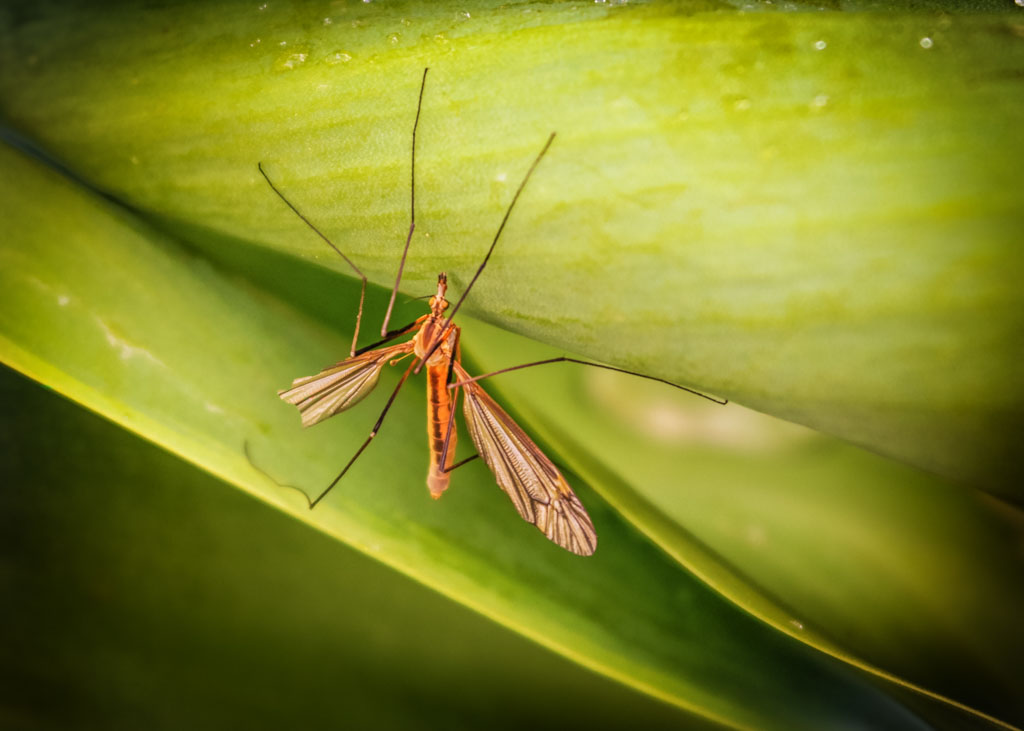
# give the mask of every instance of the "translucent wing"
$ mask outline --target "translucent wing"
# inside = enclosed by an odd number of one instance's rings
[[[477,383],[473,382],[462,387],[465,394],[464,411],[468,429],[477,451],[493,473],[499,486],[504,490],[523,519],[534,524],[553,542],[577,555],[592,555],[596,549],[597,537],[593,524],[582,504],[554,465],[525,433]],[[458,363],[453,363],[457,381],[471,378]]]
[[[351,407],[368,395],[377,384],[381,370],[388,361],[398,356],[413,351],[413,341],[370,351],[354,356],[327,368],[316,375],[297,379],[293,383],[291,388],[279,391],[279,396],[284,400],[298,407],[301,413],[303,426],[308,427]]]

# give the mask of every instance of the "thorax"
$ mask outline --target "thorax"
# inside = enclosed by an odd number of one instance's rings
[[[445,364],[452,358],[459,327],[448,323],[442,315],[432,315],[425,320],[414,338],[414,352],[418,358],[423,359],[443,332],[443,340],[427,361],[426,366],[435,366]]]

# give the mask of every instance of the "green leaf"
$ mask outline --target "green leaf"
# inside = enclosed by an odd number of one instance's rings
[[[434,728],[549,728],[619,726],[670,728],[701,726],[698,719],[579,668],[365,557],[246,496],[105,421],[1,369],[0,395],[7,418],[1,425],[0,558],[5,568],[0,583],[8,600],[0,611],[5,628],[18,627],[5,641],[0,716],[6,728],[237,728],[260,729],[349,727],[387,729]]]
[[[559,457],[589,484],[598,485],[615,508],[690,571],[741,607],[785,633],[852,664],[927,694],[936,694],[1013,718],[1020,698],[1019,659],[1024,653],[1018,618],[1024,603],[1024,559],[1018,549],[1024,534],[1019,512],[1001,503],[830,438],[732,405],[723,408],[635,377],[566,365],[504,375],[488,381]],[[472,344],[477,371],[484,373],[515,363],[542,360],[559,354],[551,348],[509,337],[495,328],[473,322],[463,326],[463,342]]]
[[[1023,390],[1016,375],[1024,348],[1020,274],[1022,100],[1015,86],[1024,64],[1020,24],[1009,5],[936,3],[897,13],[741,13],[690,3],[610,7],[601,4],[366,6],[258,5],[222,3],[92,14],[77,8],[21,6],[0,18],[0,107],[5,118],[84,179],[157,220],[214,260],[245,274],[319,317],[348,324],[357,293],[350,285],[293,264],[297,255],[344,267],[272,194],[254,168],[260,159],[289,196],[380,284],[390,285],[407,218],[408,137],[421,68],[431,66],[419,137],[417,231],[403,290],[423,295],[441,268],[465,287],[523,170],[552,127],[560,136],[518,206],[493,261],[463,310],[571,351],[691,384],[1019,501]],[[661,572],[612,508],[658,543],[673,578],[684,565],[746,611],[805,642],[883,676],[1020,723],[1013,620],[1020,607],[1017,512],[980,502],[970,493],[821,440],[747,461],[731,453],[654,448],[569,398],[576,381],[554,379],[514,400],[559,458],[611,503],[598,510],[601,556],[621,533],[627,559]],[[161,243],[177,266],[151,256],[127,275],[95,269],[94,238],[140,229],[114,262],[155,245],[151,231],[131,217],[111,225],[108,211],[58,218],[65,196],[43,211],[43,185],[3,201],[11,224],[3,265],[24,266],[0,301],[16,318],[3,326],[2,358],[216,473],[295,511],[302,498],[273,488],[236,458],[246,434],[259,464],[284,481],[323,486],[375,415],[373,405],[295,440],[293,418],[250,402],[346,353],[346,338],[269,300],[195,262],[178,261],[177,241]],[[328,529],[565,653],[578,648],[561,630],[576,610],[523,618],[500,580],[481,600],[478,583],[505,564],[473,554],[475,573],[420,554],[440,534],[481,531],[468,545],[493,540],[486,525],[435,523],[403,493],[334,498],[345,515]],[[648,662],[627,642],[593,642],[581,660],[678,704],[736,723],[793,720],[764,708],[738,710],[716,696],[720,683],[686,674],[709,649]],[[421,482],[424,458],[374,444],[361,489],[390,474],[395,488]],[[643,424],[634,387],[619,383],[602,404],[614,417]],[[419,444],[418,416],[399,405],[385,428],[405,445]],[[498,498],[483,468],[466,467],[455,483],[486,485],[464,522]],[[530,346],[482,333],[477,359],[524,354]],[[951,723],[947,712],[886,686],[926,718]],[[40,259],[17,247],[44,235],[63,236]],[[6,188],[32,187],[31,175],[12,162]],[[78,300],[52,285],[89,281]],[[685,467],[699,486],[664,479]],[[157,293],[164,306],[127,313]],[[426,524],[424,536],[393,532]],[[68,321],[73,300],[88,311]],[[662,607],[665,590],[643,596]],[[842,9],[885,9],[869,1]]]
[[[781,635],[728,604],[630,528],[595,493],[575,482],[601,532],[601,548],[593,559],[581,559],[556,548],[519,519],[480,463],[460,469],[455,488],[440,502],[431,501],[422,485],[425,459],[419,382],[396,402],[381,437],[387,444],[368,450],[339,489],[314,512],[296,492],[275,485],[246,461],[241,448],[247,439],[261,468],[301,486],[323,485],[363,435],[379,403],[367,402],[315,429],[300,431],[295,412],[274,396],[274,386],[332,360],[330,355],[345,352],[345,339],[145,230],[138,222],[6,149],[0,163],[5,173],[0,210],[14,235],[0,251],[0,307],[16,316],[3,319],[0,342],[4,361],[218,476],[578,662],[688,710],[728,725],[768,728],[817,728],[852,719],[867,725],[920,726],[898,704],[830,660]]]
[[[1024,420],[1024,388],[1016,374],[1024,352],[1024,304],[1017,276],[1023,269],[1024,194],[1018,180],[1024,157],[1024,96],[1018,93],[1024,58],[1018,8],[1010,3],[930,3],[911,10],[872,1],[841,6],[878,12],[736,12],[705,2],[633,4],[362,3],[326,8],[319,3],[220,2],[97,13],[79,5],[20,3],[0,25],[0,96],[5,117],[84,178],[128,203],[168,220],[215,257],[226,236],[338,265],[267,189],[254,164],[261,159],[285,191],[379,284],[390,285],[408,217],[408,144],[421,68],[431,66],[419,139],[419,228],[407,269],[405,291],[422,294],[442,267],[463,287],[479,260],[519,177],[551,129],[560,135],[525,196],[467,312],[548,343],[728,396],[740,404],[837,435],[862,446],[1020,501],[1021,467],[1016,455]]]

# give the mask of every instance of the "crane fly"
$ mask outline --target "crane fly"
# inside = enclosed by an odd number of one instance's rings
[[[555,362],[579,363],[656,380],[722,404],[726,402],[665,380],[606,365],[565,357],[537,361],[473,377],[461,366],[460,329],[452,321],[492,254],[518,198],[556,136],[552,133],[521,181],[481,264],[453,308],[446,298],[447,274],[438,275],[436,292],[429,300],[430,311],[405,327],[387,330],[415,225],[415,163],[416,135],[428,69],[424,69],[412,137],[410,226],[381,331],[382,340],[357,350],[367,277],[281,193],[259,163],[257,167],[273,191],[348,264],[363,282],[350,356],[315,375],[296,379],[290,388],[278,392],[281,399],[298,407],[304,427],[312,426],[357,404],[375,388],[383,367],[412,357],[366,440],[326,489],[308,504],[311,510],[334,488],[375,437],[405,381],[425,368],[427,384],[427,426],[430,456],[426,483],[431,496],[438,500],[448,488],[453,470],[481,456],[523,520],[535,525],[550,540],[570,552],[584,556],[593,554],[597,544],[596,531],[587,511],[554,464],[502,408],[481,387],[478,381],[497,374]],[[477,454],[455,463],[457,436],[455,421],[459,395],[463,398],[464,419]],[[410,339],[393,345],[388,343],[411,333]]]

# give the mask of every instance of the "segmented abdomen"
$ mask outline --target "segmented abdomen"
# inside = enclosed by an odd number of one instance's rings
[[[427,480],[427,484],[432,497],[439,498],[449,485],[450,473],[440,471],[440,461],[444,446],[445,435],[452,409],[452,392],[447,387],[448,363],[427,367],[427,400],[428,414],[427,427],[430,450],[430,462]],[[446,461],[445,468],[450,468],[453,463],[456,449],[456,431],[453,423]]]

